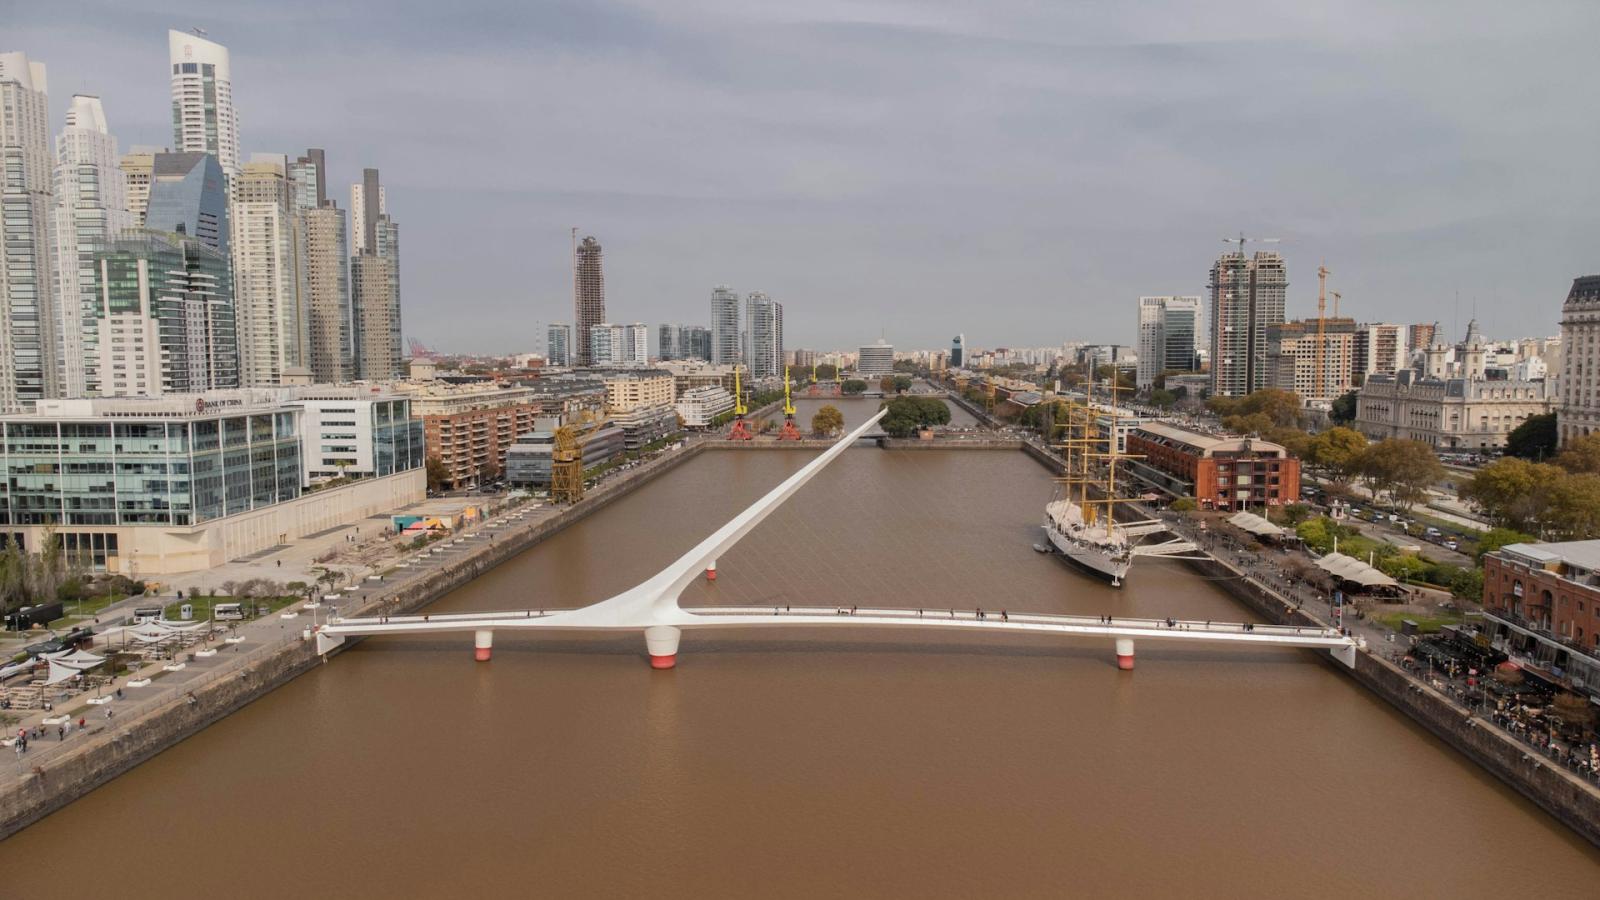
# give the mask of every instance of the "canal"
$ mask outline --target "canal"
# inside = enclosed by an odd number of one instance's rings
[[[497,636],[493,663],[473,663],[469,637],[369,640],[0,845],[0,883],[6,896],[54,896],[84,882],[119,896],[647,896],[659,897],[1060,896],[1589,895],[1600,867],[1599,852],[1307,652],[1140,646],[1138,672],[1118,673],[1109,642],[800,631],[685,634],[676,671],[651,672],[641,638]],[[1215,585],[1174,564],[1144,559],[1120,592],[1033,551],[1038,513],[1052,489],[1045,471],[1019,452],[888,451],[853,448],[721,560],[719,581],[690,587],[685,605],[819,603],[951,607],[1235,619],[1245,613]],[[595,601],[644,579],[811,457],[804,450],[704,454],[437,603],[433,611],[569,606]]]

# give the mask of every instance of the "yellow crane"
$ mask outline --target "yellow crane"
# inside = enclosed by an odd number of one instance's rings
[[[1331,271],[1323,264],[1318,268],[1319,288],[1317,328],[1317,341],[1315,349],[1316,361],[1316,379],[1315,394],[1320,397],[1329,395],[1325,378],[1326,290],[1326,280]]]
[[[584,487],[582,449],[577,436],[577,431],[572,425],[562,425],[555,433],[552,454],[551,503],[575,503],[582,499]]]
[[[794,417],[796,413],[796,409],[792,403],[791,394],[790,369],[786,364],[784,371],[784,402],[783,411],[786,419],[778,436],[778,440],[799,440],[803,437],[798,430]]]
[[[747,425],[744,418],[748,410],[745,405],[740,376],[739,366],[735,362],[734,367],[735,387],[735,404],[734,408],[735,420],[728,436],[728,440],[752,440],[754,436]]]

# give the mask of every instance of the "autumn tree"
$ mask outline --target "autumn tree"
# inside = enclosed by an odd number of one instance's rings
[[[1360,470],[1375,495],[1386,491],[1395,502],[1408,509],[1426,497],[1426,489],[1444,475],[1444,470],[1432,448],[1423,442],[1405,439],[1388,439],[1369,446],[1361,455]]]
[[[430,455],[426,458],[425,467],[426,486],[428,491],[436,491],[441,490],[445,482],[450,480],[450,472],[448,468],[439,457]]]
[[[1553,460],[1555,464],[1572,473],[1600,474],[1600,431],[1570,441]],[[1550,444],[1553,450],[1554,442],[1553,438]]]
[[[842,431],[844,424],[844,418],[840,410],[832,405],[823,405],[811,419],[811,429],[814,433],[824,435],[831,435]]]
[[[1331,481],[1340,485],[1347,484],[1359,473],[1361,458],[1368,445],[1368,441],[1361,433],[1350,428],[1340,426],[1329,429],[1316,435],[1309,440],[1305,460],[1321,472]]]
[[[1505,457],[1478,470],[1474,477],[1461,487],[1459,493],[1462,498],[1475,503],[1494,523],[1522,531],[1537,530],[1551,501],[1545,488],[1566,476],[1565,470],[1549,463],[1533,463],[1516,457]]]

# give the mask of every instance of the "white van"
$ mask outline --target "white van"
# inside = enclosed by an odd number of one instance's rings
[[[241,603],[220,603],[213,606],[212,617],[216,620],[241,620],[245,618]]]

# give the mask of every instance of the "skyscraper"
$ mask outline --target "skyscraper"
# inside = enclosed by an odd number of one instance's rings
[[[649,330],[647,325],[643,323],[633,323],[623,327],[623,340],[620,364],[643,366],[649,363]]]
[[[310,323],[301,303],[307,292],[303,265],[304,239],[298,210],[292,202],[288,160],[282,155],[258,154],[245,164],[236,183],[236,199],[232,207],[231,221],[236,324],[239,343],[240,383],[246,387],[280,385],[286,369],[305,366]]]
[[[725,285],[719,285],[712,292],[710,306],[712,342],[712,362],[719,364],[731,364],[738,361],[741,356],[743,341],[740,325],[739,295]]]
[[[783,309],[781,304],[759,291],[753,291],[746,296],[746,321],[747,325],[745,362],[752,378],[766,378],[781,375],[783,368]]]
[[[49,117],[45,64],[29,61],[23,52],[0,52],[0,192],[0,413],[16,412],[41,399],[57,396],[59,389],[56,360],[54,273],[51,265],[52,169],[48,148]]]
[[[54,233],[56,349],[59,385],[63,396],[80,397],[86,392],[82,312],[85,302],[92,299],[94,253],[105,249],[110,240],[134,224],[127,206],[126,177],[118,164],[116,140],[110,135],[99,97],[74,95],[56,145]]]
[[[357,248],[351,259],[352,305],[356,377],[367,380],[384,380],[402,377],[402,361],[398,226],[387,214],[386,193],[380,184],[378,169],[364,169],[362,183],[352,186],[352,206]]]
[[[143,227],[152,178],[154,156],[161,151],[140,147],[134,147],[119,160],[119,167],[124,175],[127,192],[127,205],[131,218],[131,227]]]
[[[679,359],[710,361],[712,357],[712,335],[711,330],[703,326],[680,326],[678,339]]]
[[[157,153],[153,160],[150,190],[143,225],[152,230],[185,235],[196,239],[227,257],[230,252],[230,237],[227,217],[228,185],[216,157],[207,152]]]
[[[174,149],[180,152],[209,153],[215,155],[230,184],[240,171],[239,131],[232,95],[230,62],[227,48],[197,35],[169,29],[169,61],[171,68],[171,87]]]
[[[674,360],[680,358],[678,348],[678,336],[683,326],[679,325],[663,324],[658,327],[658,358],[662,360]]]
[[[1284,322],[1287,281],[1285,262],[1277,252],[1257,251],[1251,259],[1238,250],[1221,254],[1212,267],[1209,286],[1211,305],[1211,376],[1212,394],[1220,396],[1243,396],[1270,385],[1273,377],[1266,364],[1266,327]]]
[[[548,325],[546,353],[547,362],[552,366],[566,367],[571,365],[571,354],[572,330],[570,325],[562,323]]]
[[[289,166],[291,193],[303,236],[303,284],[302,313],[307,321],[305,364],[317,383],[337,383],[353,379],[355,370],[346,212],[327,197],[325,156],[321,149],[310,149]]]
[[[1198,365],[1197,347],[1201,298],[1197,296],[1139,297],[1138,337],[1135,348],[1138,358],[1136,383],[1140,390],[1151,388],[1157,376],[1167,371],[1187,372],[1194,371]]]
[[[949,359],[949,364],[950,368],[960,368],[964,365],[966,358],[964,333],[956,335],[953,339]]]
[[[186,393],[239,386],[237,348],[228,258],[205,243],[184,235],[132,229],[94,254],[90,302],[84,308],[85,376],[88,392],[105,396],[156,395],[166,393]]]
[[[575,251],[574,266],[574,337],[575,365],[582,366],[600,364],[592,358],[591,328],[605,320],[605,294],[601,244],[592,236],[586,236]]]

